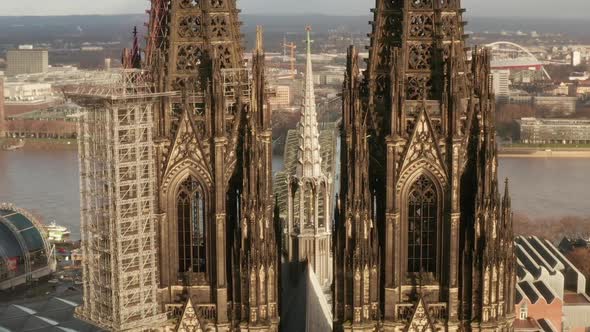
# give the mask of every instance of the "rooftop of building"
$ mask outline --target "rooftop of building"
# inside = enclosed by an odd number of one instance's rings
[[[521,237],[516,238],[517,275],[518,279],[517,292],[517,299],[526,297],[533,303],[538,302],[538,297],[542,297],[550,304],[556,296],[564,300],[564,294],[568,294],[572,292],[578,294],[584,294],[586,287],[586,278],[553,244],[546,240],[535,237]]]
[[[516,331],[527,331],[536,332],[534,331],[544,332],[544,331],[539,324],[535,319],[530,318],[528,319],[516,319],[513,326]]]
[[[570,292],[566,292],[564,295],[564,305],[590,305],[590,298],[588,295],[580,293]]]
[[[48,49],[46,48],[17,48],[15,49],[10,49],[6,51],[8,52],[48,52]]]
[[[70,102],[66,102],[66,103],[53,106],[46,108],[42,108],[28,112],[14,115],[8,117],[8,119],[13,120],[64,120],[77,119],[82,109],[81,107],[75,104]]]
[[[41,223],[29,213],[10,204],[2,203],[0,206],[0,289],[15,287],[25,281],[22,277],[26,275],[41,277],[49,274],[53,271],[51,267],[52,263],[51,259],[53,250],[48,241]]]

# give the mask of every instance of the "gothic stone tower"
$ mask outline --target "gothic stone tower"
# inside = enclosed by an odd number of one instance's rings
[[[167,312],[175,311],[178,318],[182,312],[195,311],[201,329],[212,328],[220,331],[277,330],[277,259],[272,221],[273,202],[271,189],[270,114],[265,104],[264,83],[264,56],[260,42],[255,52],[253,72],[244,65],[236,0],[152,0],[146,61],[159,91],[177,91],[175,96],[164,99],[155,115],[158,176],[157,182],[159,222],[160,301]]]
[[[362,77],[358,72],[357,53],[351,48],[344,91],[342,159],[348,170],[343,177],[336,248],[335,325],[337,330],[371,331],[434,330],[500,331],[512,330],[515,269],[512,242],[512,218],[508,190],[501,199],[497,178],[497,152],[495,139],[494,98],[490,84],[489,54],[486,50],[475,50],[466,55],[460,0],[377,0],[367,69]],[[377,270],[378,277],[373,277],[373,270]]]
[[[311,55],[311,28],[307,27],[307,58],[305,78],[305,87],[301,118],[298,129],[299,141],[296,172],[288,178],[288,214],[288,247],[289,261],[296,262],[309,261],[322,287],[326,289],[330,288],[332,280],[331,245],[331,214],[330,208],[331,178],[322,171],[322,159],[320,153],[319,133],[316,112],[315,94]]]

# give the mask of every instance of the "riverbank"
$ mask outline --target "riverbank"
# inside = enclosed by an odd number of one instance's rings
[[[25,138],[24,141],[24,145],[23,149],[44,150],[77,150],[77,139],[55,139],[33,138]],[[0,140],[0,147],[16,144],[19,139],[5,138]]]
[[[500,157],[517,158],[590,158],[590,146],[578,147],[560,147],[556,146],[540,147],[539,146],[527,147],[523,145],[501,146],[498,151]],[[29,150],[77,150],[77,139],[55,139],[33,138],[27,138],[23,148]],[[19,141],[16,139],[0,138],[0,147],[15,144]],[[284,147],[281,147],[281,152]]]
[[[500,157],[511,158],[590,158],[590,148],[546,148],[546,149],[534,147],[501,147],[498,152]]]

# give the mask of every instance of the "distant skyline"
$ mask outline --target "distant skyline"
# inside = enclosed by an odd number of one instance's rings
[[[462,0],[463,5],[471,16],[489,16],[579,18],[587,18],[590,11],[590,0],[562,0],[558,2],[551,0]],[[16,1],[2,0],[2,15],[57,15],[118,14],[143,13],[149,4],[144,0],[22,0]],[[246,14],[300,14],[305,13],[343,15],[369,15],[369,9],[373,6],[376,0],[239,0],[238,5]]]

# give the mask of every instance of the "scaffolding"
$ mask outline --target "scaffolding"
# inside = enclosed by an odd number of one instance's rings
[[[126,70],[121,73],[120,80],[113,84],[102,86],[81,86],[68,94],[85,109],[78,128],[81,206],[81,225],[82,235],[84,296],[83,305],[76,310],[77,316],[107,330],[116,331],[145,330],[154,328],[165,322],[166,316],[162,313],[157,301],[158,279],[157,250],[157,232],[155,212],[156,184],[155,156],[153,140],[154,123],[153,116],[154,109],[162,98],[175,95],[172,93],[153,93],[148,73],[140,70]]]

